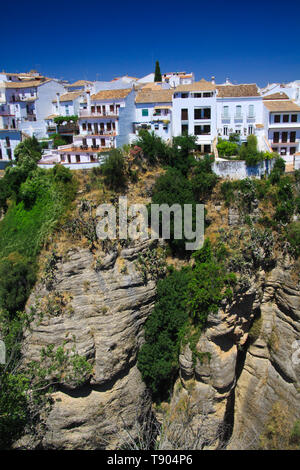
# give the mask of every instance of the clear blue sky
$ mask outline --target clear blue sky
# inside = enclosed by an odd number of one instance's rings
[[[197,80],[203,77],[208,79],[214,74],[218,83],[223,82],[227,76],[235,83],[257,82],[260,86],[273,81],[285,82],[300,78],[300,46],[299,33],[300,0],[273,1],[257,0],[245,1],[217,0],[193,1],[185,0],[135,1],[104,0],[72,1],[68,0],[36,1],[13,0],[1,3],[1,27],[0,68],[10,72],[37,69],[45,75],[74,81],[82,78],[92,80],[108,80],[125,74],[140,77],[154,71],[155,61],[159,60],[162,72],[185,70],[194,72]]]

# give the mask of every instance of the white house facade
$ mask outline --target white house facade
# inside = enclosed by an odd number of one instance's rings
[[[186,133],[197,137],[197,144],[200,151],[204,153],[211,152],[213,142],[217,135],[217,115],[216,92],[216,87],[214,83],[203,80],[186,85],[179,85],[174,91],[172,104],[173,126],[173,136],[178,136]]]

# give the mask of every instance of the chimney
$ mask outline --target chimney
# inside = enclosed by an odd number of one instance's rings
[[[87,111],[90,116],[91,113],[91,103],[90,94],[90,90],[88,90],[86,91],[87,101]]]
[[[212,84],[215,84],[215,77],[213,76],[212,75],[211,80]]]
[[[60,115],[60,93],[58,92],[56,93],[57,99],[57,114]]]

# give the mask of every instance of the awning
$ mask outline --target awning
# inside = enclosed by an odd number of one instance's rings
[[[155,106],[154,109],[170,109],[173,107],[171,106],[166,106],[160,105],[162,106]]]

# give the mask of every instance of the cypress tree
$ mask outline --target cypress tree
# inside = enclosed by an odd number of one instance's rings
[[[154,80],[156,82],[161,82],[162,80],[162,78],[160,68],[159,61],[156,61],[155,71],[155,75]]]

